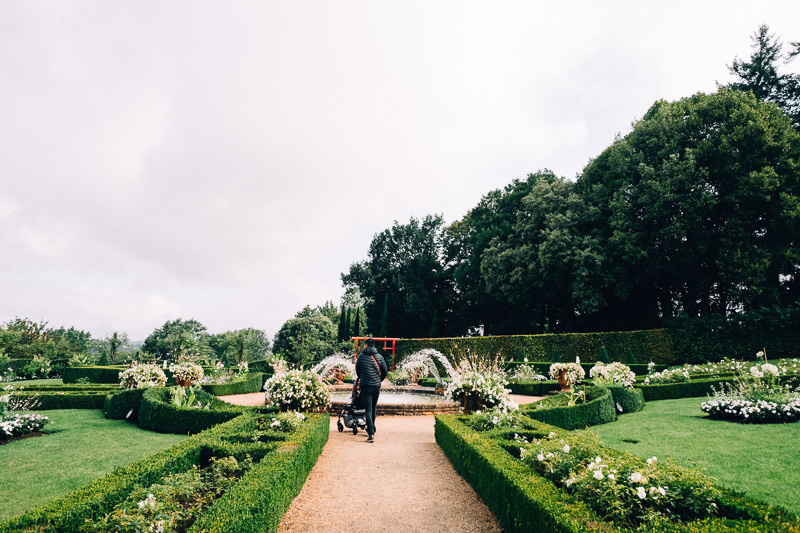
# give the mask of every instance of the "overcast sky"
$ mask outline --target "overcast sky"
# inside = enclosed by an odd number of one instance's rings
[[[152,2],[146,1],[2,2],[0,6],[0,323],[17,316],[90,331],[97,338],[119,330],[140,341],[167,320],[196,318],[213,333],[248,327],[264,329],[270,337],[303,306],[341,301],[341,275],[351,263],[365,259],[372,237],[397,222],[438,213],[449,223],[463,217],[487,192],[545,167],[571,180],[657,99],[675,100],[731,80],[725,65],[750,55],[750,35],[764,23],[785,42],[800,40],[800,1],[524,2],[353,1],[343,2]]]

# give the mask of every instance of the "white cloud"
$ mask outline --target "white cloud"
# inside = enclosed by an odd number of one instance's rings
[[[713,91],[735,55],[748,56],[751,33],[764,22],[786,41],[799,39],[792,22],[800,15],[798,3],[694,2],[571,2],[566,4],[449,2],[352,2],[347,4],[234,2],[225,4],[68,2],[53,4],[7,2],[0,24],[0,144],[0,222],[2,322],[18,315],[85,329],[99,337],[119,329],[141,339],[168,319],[196,317],[213,331],[254,326],[273,334],[297,309],[341,296],[339,274],[365,256],[372,236],[397,221],[441,212],[449,222],[461,217],[487,192],[544,167],[571,178],[658,98],[675,99],[700,91]]]

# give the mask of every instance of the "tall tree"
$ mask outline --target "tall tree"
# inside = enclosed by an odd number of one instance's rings
[[[285,322],[275,336],[273,345],[275,351],[284,354],[289,361],[299,366],[305,366],[334,353],[336,341],[336,328],[328,318],[319,312],[310,315],[291,319]]]
[[[517,178],[504,188],[491,191],[482,198],[476,207],[470,210],[464,218],[451,224],[443,235],[446,272],[455,286],[455,296],[449,305],[452,316],[449,320],[453,325],[449,332],[461,335],[471,332],[482,332],[487,335],[531,332],[530,320],[508,305],[505,299],[493,289],[489,289],[482,272],[485,258],[484,252],[492,245],[493,241],[506,239],[510,234],[522,207],[522,201],[531,191],[541,174],[553,174],[546,170],[536,174],[532,174],[521,180]]]
[[[611,309],[634,319],[628,327],[648,327],[654,318],[680,312],[695,316],[763,305],[777,305],[796,292],[798,256],[797,236],[800,229],[800,141],[787,116],[774,106],[758,100],[752,94],[724,89],[713,95],[700,94],[671,103],[656,102],[627,136],[617,141],[587,166],[576,187],[600,213],[598,220],[608,221],[600,227],[615,272],[613,285],[618,302]]]
[[[784,73],[779,73],[779,64],[789,62],[800,53],[800,43],[796,42],[791,43],[791,49],[787,54],[782,53],[783,45],[777,37],[769,33],[769,26],[761,25],[751,38],[753,51],[748,61],[735,58],[729,70],[737,79],[725,86],[742,92],[752,91],[756,97],[762,100],[775,103],[790,116],[795,126],[800,125],[800,74]]]
[[[207,357],[212,353],[208,343],[209,337],[203,324],[194,319],[184,320],[179,318],[175,320],[166,322],[162,327],[157,329],[146,338],[142,346],[142,351],[163,359],[170,359],[176,361],[185,360],[197,360]]]
[[[384,302],[388,301],[388,316],[392,318],[390,335],[402,337],[425,337],[429,331],[435,309],[439,310],[444,332],[448,327],[447,314],[452,300],[453,287],[442,263],[442,245],[443,219],[438,216],[428,216],[421,220],[412,218],[408,224],[402,225],[396,222],[392,227],[375,236],[370,246],[367,260],[351,265],[349,272],[341,276],[345,288],[357,287],[366,301],[364,308],[368,331],[381,331],[381,320],[384,314]]]

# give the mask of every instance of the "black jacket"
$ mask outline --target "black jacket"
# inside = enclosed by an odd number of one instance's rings
[[[359,384],[362,386],[369,386],[380,387],[381,382],[385,379],[388,372],[387,366],[383,357],[378,353],[376,348],[372,347],[366,347],[359,356],[356,363],[356,373],[359,378]]]

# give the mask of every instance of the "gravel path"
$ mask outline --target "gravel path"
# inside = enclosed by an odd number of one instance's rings
[[[387,416],[376,419],[375,444],[367,443],[364,431],[354,436],[351,431],[337,432],[336,417],[332,417],[330,438],[298,497],[293,501],[280,526],[279,533],[302,532],[396,532],[400,531],[471,532],[502,532],[500,524],[469,484],[455,471],[434,439],[434,416]]]
[[[337,416],[331,416],[329,440],[299,495],[292,503],[279,528],[279,533],[348,533],[355,531],[362,533],[403,531],[449,533],[494,533],[503,531],[497,519],[471,487],[454,469],[434,439],[434,416],[379,416],[376,422],[375,444],[366,443],[366,433],[361,431],[355,436],[350,429],[339,433],[336,426]],[[219,397],[240,405],[264,405],[264,393]],[[536,397],[512,396],[517,403],[527,403],[540,399]]]

